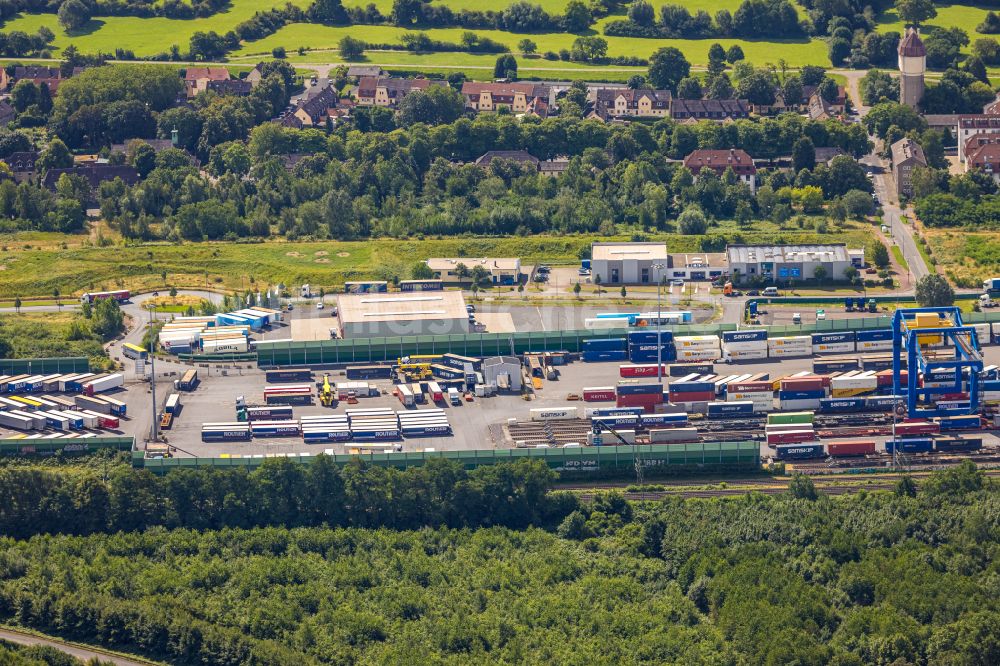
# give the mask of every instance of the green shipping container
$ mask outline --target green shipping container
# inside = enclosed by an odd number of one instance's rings
[[[771,413],[768,415],[767,422],[768,425],[788,424],[812,424],[814,417],[814,413],[810,411],[803,412]]]

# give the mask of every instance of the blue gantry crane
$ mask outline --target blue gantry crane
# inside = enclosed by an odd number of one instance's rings
[[[983,362],[975,327],[963,325],[960,309],[956,307],[898,308],[893,316],[893,394],[906,397],[908,417],[912,418],[956,416],[980,412],[980,384]],[[969,402],[942,406],[936,402],[937,396],[968,392]],[[953,350],[951,357],[939,353],[932,356],[928,353],[931,346],[939,347],[944,341],[946,350]],[[908,369],[905,388],[901,378],[902,360],[905,351]],[[962,384],[967,378],[968,390]],[[927,377],[935,377],[935,381],[928,381]],[[921,377],[926,379],[921,387]]]

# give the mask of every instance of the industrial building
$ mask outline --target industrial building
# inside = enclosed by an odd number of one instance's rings
[[[425,261],[432,272],[435,279],[439,279],[446,284],[457,284],[470,282],[472,271],[478,266],[486,270],[492,283],[496,285],[517,285],[521,278],[521,263],[519,258],[484,258],[431,258]],[[466,271],[459,269],[460,264],[464,266]]]
[[[864,267],[864,249],[848,249],[843,243],[822,245],[791,245],[775,246],[753,245],[731,245],[727,247],[727,259],[731,275],[736,282],[743,281],[760,276],[769,281],[784,282],[792,280],[813,280],[816,275],[816,269],[821,267],[824,271],[826,280],[841,281],[846,279],[845,272],[849,268],[860,269]]]
[[[488,357],[483,361],[482,372],[485,383],[514,392],[520,391],[522,387],[521,368],[521,362],[517,357],[507,356]]]
[[[441,291],[437,292],[345,294],[338,296],[337,322],[343,338],[388,337],[465,334],[470,332],[469,317],[463,295],[457,291]]]
[[[641,242],[639,243],[593,243],[591,254],[591,263],[592,279],[596,282],[598,276],[602,284],[657,284],[658,272],[667,275],[668,258],[665,243]]]

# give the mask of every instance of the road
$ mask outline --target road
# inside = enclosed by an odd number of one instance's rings
[[[899,204],[889,162],[875,153],[863,157],[861,162],[875,168],[874,186],[883,210],[883,223],[889,227],[891,236],[900,249],[908,265],[914,283],[931,272],[917,248],[913,225],[903,223],[903,210]]]
[[[126,658],[109,653],[97,648],[84,647],[63,642],[57,639],[47,638],[9,629],[0,628],[0,639],[20,645],[29,646],[45,646],[52,647],[64,653],[72,656],[83,662],[93,659],[99,660],[103,663],[109,662],[119,666],[148,666],[156,662]]]

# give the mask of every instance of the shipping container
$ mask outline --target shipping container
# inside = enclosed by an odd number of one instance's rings
[[[913,420],[900,423],[896,423],[893,427],[894,429],[894,434],[898,437],[939,434],[941,429],[939,424],[928,421]]]
[[[780,401],[809,400],[822,400],[826,395],[824,390],[820,389],[818,390],[782,390],[778,392],[777,396]]]
[[[708,404],[706,413],[710,417],[740,415],[752,415],[754,411],[754,403],[751,401],[736,401],[732,402],[712,402]]]
[[[441,364],[433,364],[429,367],[432,373],[435,377],[443,379],[451,379],[464,380],[465,376],[465,371],[461,368],[457,368]]]
[[[178,386],[179,390],[192,391],[197,387],[199,381],[197,371],[196,369],[188,369],[179,381]]]
[[[401,438],[401,433],[399,429],[386,428],[380,429],[367,429],[352,430],[352,439],[364,441],[394,441]]]
[[[646,409],[646,411],[651,411],[653,407],[664,402],[666,397],[662,394],[631,394],[633,395],[619,396],[616,399],[616,407],[641,407]]]
[[[624,378],[647,377],[657,377],[657,366],[654,362],[653,364],[631,364],[619,366],[619,375]],[[669,366],[663,363],[660,367],[660,376],[667,376],[669,372]]]
[[[314,379],[312,371],[307,369],[283,369],[279,370],[268,370],[265,374],[265,381],[269,384],[300,382],[310,382]]]
[[[672,331],[653,331],[647,330],[645,331],[634,331],[629,333],[627,337],[629,345],[651,345],[655,346],[658,340],[661,344],[673,342],[674,336]]]
[[[981,417],[977,414],[971,414],[969,415],[963,415],[944,417],[937,418],[941,432],[947,431],[980,429],[982,426]]]
[[[624,361],[628,360],[627,351],[588,351],[586,350],[582,352],[581,357],[584,362],[603,362]]]
[[[312,395],[301,393],[270,393],[265,395],[265,403],[269,405],[277,405],[281,404],[292,405],[307,405],[312,404]]]
[[[680,380],[669,383],[669,390],[672,392],[714,392],[715,388],[714,382],[710,381],[700,381]]]
[[[768,425],[777,424],[811,424],[814,420],[814,414],[810,410],[803,412],[797,412],[775,413],[768,415],[767,422]]]
[[[705,402],[713,402],[716,396],[714,390],[706,391],[692,391],[678,392],[671,390],[668,394],[668,398],[669,402],[676,403]]]
[[[615,401],[616,395],[614,387],[589,387],[583,389],[582,393],[584,402],[588,402]]]
[[[778,404],[778,409],[785,411],[816,410],[819,409],[820,398],[815,398],[813,399],[779,399]]]
[[[655,429],[649,431],[649,437],[650,443],[655,444],[697,442],[701,440],[697,428],[691,427],[685,428]]]
[[[944,452],[961,451],[974,451],[982,449],[983,443],[982,438],[963,437],[957,438],[942,438],[934,440],[934,446],[935,450]]]
[[[293,418],[293,408],[289,406],[256,406],[247,408],[247,420],[251,422],[257,421],[278,420],[289,420]]]
[[[933,451],[933,440],[929,438],[912,438],[904,439],[890,440],[886,442],[886,451],[891,454],[897,450],[903,453],[911,454],[922,453],[929,453]]]
[[[813,362],[813,372],[817,374],[825,374],[833,372],[840,372],[858,370],[860,366],[858,359],[837,359],[835,360],[817,360]]]
[[[847,343],[853,343],[856,339],[856,332],[852,331],[846,331],[844,332],[820,333],[814,333],[810,336],[812,345],[824,344]]]
[[[166,413],[175,414],[180,410],[180,396],[176,393],[171,393],[168,397],[165,403],[164,410]]]
[[[723,332],[722,337],[722,343],[728,343],[766,341],[768,338],[768,333],[766,329],[752,329],[748,330],[732,331]]]
[[[362,366],[348,366],[345,370],[347,378],[351,380],[376,379],[390,379],[393,371],[390,365],[364,365]]]
[[[865,411],[865,399],[861,397],[851,397],[847,398],[824,398],[820,400],[820,406],[819,411],[823,413],[853,413]]]
[[[727,394],[736,393],[765,393],[769,395],[773,392],[773,387],[771,381],[745,381],[743,382],[735,382],[727,384],[726,389]]]
[[[876,443],[873,441],[856,441],[852,440],[848,441],[831,442],[827,444],[827,454],[833,457],[850,457],[857,456],[874,455],[876,451]]]
[[[595,416],[606,416],[629,415],[640,415],[644,413],[643,407],[618,407],[612,408],[586,408],[583,415],[587,418],[591,418]]]
[[[688,424],[688,415],[685,413],[663,413],[659,414],[642,414],[641,419],[642,427],[648,429],[655,427],[682,426]]]
[[[251,431],[253,437],[280,437],[299,436],[301,432],[300,427],[297,421],[259,421],[251,423]]]
[[[893,337],[891,329],[878,329],[876,330],[860,330],[856,332],[856,339],[858,342],[881,341],[892,341]]]
[[[559,408],[534,408],[530,410],[531,420],[536,421],[561,420],[574,419],[578,418],[578,408],[574,407],[563,407]]]
[[[203,428],[201,433],[203,441],[209,442],[212,441],[242,441],[251,439],[251,432],[249,427],[241,428]]]
[[[825,456],[822,443],[815,443],[798,443],[778,444],[776,447],[776,457],[780,460],[796,460],[822,458]]]
[[[601,352],[618,351],[625,352],[627,348],[626,342],[626,338],[605,338],[601,339],[594,339],[584,340],[582,344],[582,350],[585,352]]]
[[[786,378],[779,381],[779,390],[787,392],[797,392],[808,391],[813,392],[817,391],[822,392],[829,384],[829,378],[824,379],[819,377],[812,376],[810,377]],[[813,397],[823,397],[821,396],[810,396]]]
[[[662,394],[664,386],[658,382],[645,380],[646,381],[619,382],[616,388],[616,392],[618,396],[632,395],[637,394]]]
[[[674,377],[684,377],[693,373],[702,374],[709,374],[714,372],[714,365],[711,363],[677,363],[669,366],[669,376]]]
[[[640,417],[632,415],[621,415],[617,416],[594,416],[591,420],[595,425],[600,424],[608,428],[616,430],[624,428],[635,429],[640,425]]]

